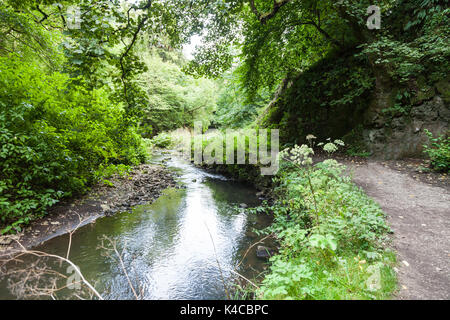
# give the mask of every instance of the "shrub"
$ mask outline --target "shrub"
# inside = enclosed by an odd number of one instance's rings
[[[0,226],[3,232],[20,231],[22,225],[45,214],[47,209],[63,197],[85,192],[96,177],[95,173],[100,165],[115,164],[136,164],[145,159],[145,150],[141,139],[134,128],[125,126],[122,119],[124,112],[121,107],[112,103],[104,90],[88,90],[81,85],[75,85],[67,75],[56,72],[46,75],[37,63],[27,63],[13,55],[8,57],[0,57]]]
[[[385,215],[374,201],[367,197],[364,192],[353,184],[350,177],[343,175],[345,167],[334,160],[326,160],[315,165],[310,161],[313,150],[305,145],[280,153],[283,159],[279,173],[274,179],[276,200],[272,206],[264,205],[264,211],[274,213],[274,222],[264,233],[273,234],[277,237],[279,244],[278,254],[272,257],[270,268],[255,296],[265,299],[381,299],[388,298],[395,288],[395,273],[392,268],[395,261],[394,253],[384,249],[389,229],[385,220]],[[334,152],[342,141],[336,139],[335,143],[329,142],[322,144],[325,151]],[[259,208],[256,212],[263,210]]]
[[[448,172],[450,169],[450,137],[442,135],[438,137],[433,137],[433,135],[430,131],[426,130],[425,131],[430,141],[430,145],[424,145],[424,152],[428,155],[431,160],[431,166],[434,170],[442,172]]]
[[[153,144],[158,147],[161,148],[168,148],[172,143],[172,139],[169,133],[160,133],[159,135],[155,136],[152,140]]]

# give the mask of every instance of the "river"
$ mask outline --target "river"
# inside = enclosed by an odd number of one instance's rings
[[[144,299],[226,299],[225,286],[229,289],[236,275],[232,272],[256,237],[251,228],[261,228],[269,224],[269,217],[250,214],[242,207],[257,206],[260,202],[254,188],[234,182],[220,175],[211,174],[178,157],[168,154],[157,154],[151,159],[154,164],[165,163],[170,170],[176,171],[179,181],[186,188],[165,190],[164,194],[153,203],[136,207],[131,213],[120,213],[110,217],[103,217],[77,230],[73,237],[70,258],[80,269],[84,276],[92,283],[105,299],[133,299],[134,296],[126,277],[115,254],[109,254],[101,247],[102,237],[106,236],[115,242],[123,255],[123,261],[131,282]],[[265,262],[255,257],[255,252],[251,251],[237,272],[251,278],[264,269]],[[46,252],[65,256],[69,236],[63,235],[50,240],[36,249]],[[5,279],[0,285],[0,299],[9,299],[14,298],[7,288],[7,283]],[[58,296],[64,299],[64,290]]]

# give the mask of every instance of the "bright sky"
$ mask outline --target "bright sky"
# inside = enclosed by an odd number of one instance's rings
[[[193,58],[193,54],[195,50],[195,47],[202,44],[202,37],[198,35],[194,35],[191,39],[191,40],[190,44],[184,45],[182,51],[184,55],[188,60],[192,60]],[[134,4],[139,3],[140,0],[124,0],[125,2],[132,3]]]
[[[191,39],[191,40],[190,44],[184,45],[182,51],[184,55],[188,60],[192,60],[193,58],[193,54],[195,50],[195,47],[201,45],[202,43],[202,37],[198,35],[194,35]]]

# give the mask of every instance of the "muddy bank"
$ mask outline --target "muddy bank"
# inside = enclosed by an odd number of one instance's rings
[[[31,248],[55,237],[69,232],[76,228],[93,222],[99,217],[112,215],[118,212],[130,212],[132,207],[142,204],[151,203],[160,196],[164,189],[172,187],[178,187],[174,179],[174,173],[161,165],[143,164],[134,168],[131,173],[123,177],[117,176],[108,179],[111,185],[100,183],[94,186],[88,194],[79,198],[64,200],[50,209],[48,215],[31,223],[22,233],[11,237],[0,236],[0,256],[8,255],[19,247],[16,240],[27,248]]]
[[[102,217],[92,223],[78,229],[71,239],[70,260],[78,266],[86,279],[90,280],[105,299],[110,300],[135,299],[122,268],[117,265],[116,254],[110,252],[104,242],[105,237],[115,242],[122,253],[124,265],[135,288],[143,288],[142,299],[154,300],[159,299],[223,299],[226,295],[224,284],[233,283],[236,279],[235,271],[249,279],[253,279],[266,268],[266,257],[261,255],[266,252],[262,246],[270,248],[270,244],[253,231],[267,227],[272,221],[268,215],[251,214],[245,208],[257,207],[261,202],[256,189],[230,180],[221,175],[209,173],[192,165],[189,161],[176,156],[172,153],[154,151],[151,161],[156,164],[164,163],[171,172],[176,172],[175,180],[184,187],[165,189],[154,203],[133,207],[132,214],[120,212],[110,217]],[[30,265],[26,259],[23,263],[5,268],[9,273],[0,280],[0,299],[12,299],[22,293],[16,290],[11,293],[12,283],[21,286],[20,279],[14,277],[16,270],[28,270]],[[69,235],[53,238],[35,249],[64,257],[67,253]],[[49,265],[47,259],[42,259],[40,266],[49,266],[51,271],[55,270],[66,275],[66,266]],[[39,289],[54,279],[52,274],[39,277]],[[140,199],[143,179],[126,187],[137,187],[138,192],[134,192]],[[57,298],[73,297],[73,291],[60,291]],[[259,248],[261,258],[257,256]],[[60,285],[67,283],[62,280]],[[154,174],[148,178],[154,179]],[[134,197],[129,197],[132,203]]]

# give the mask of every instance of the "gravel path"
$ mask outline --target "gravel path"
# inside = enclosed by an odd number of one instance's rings
[[[346,163],[352,172],[354,182],[365,190],[367,194],[379,203],[382,208],[388,215],[388,221],[394,232],[393,246],[398,254],[398,267],[399,289],[396,299],[450,299],[450,192],[448,188],[428,184],[414,179],[406,173],[394,170],[381,162],[371,161],[363,164]]]

